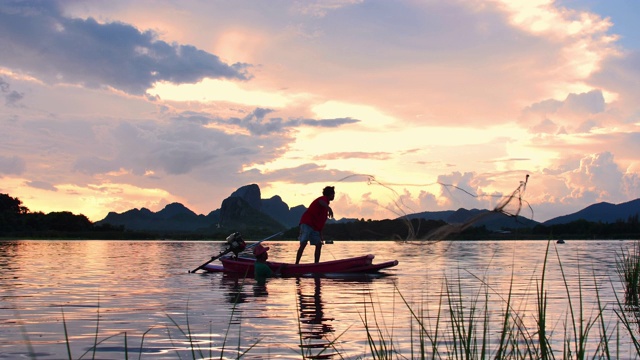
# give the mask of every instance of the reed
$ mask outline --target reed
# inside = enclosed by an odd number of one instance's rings
[[[635,241],[631,250],[623,247],[619,253],[616,253],[616,270],[621,280],[625,290],[624,299],[626,304],[630,306],[639,306],[640,272],[640,246],[638,241]]]
[[[393,335],[386,332],[386,327],[380,323],[384,320],[383,316],[379,315],[375,308],[371,295],[369,293],[369,299],[371,306],[371,316],[366,305],[364,311],[360,318],[364,325],[367,343],[373,359],[380,359],[384,360],[389,359],[393,359],[396,352],[393,339]],[[373,326],[369,326],[369,319],[372,316]]]
[[[516,307],[514,303],[513,284],[513,273],[506,296],[494,290],[484,278],[473,276],[484,285],[476,294],[464,295],[460,275],[452,281],[446,279],[437,309],[435,327],[426,320],[421,304],[411,304],[404,295],[395,287],[412,319],[412,336],[411,349],[401,349],[411,354],[404,354],[396,346],[391,353],[389,345],[395,343],[394,339],[385,337],[386,331],[380,329],[380,322],[362,317],[367,336],[370,340],[370,358],[377,359],[404,358],[421,359],[618,359],[622,350],[621,340],[629,336],[635,347],[635,354],[630,354],[631,359],[640,356],[640,340],[637,335],[637,318],[631,316],[640,314],[637,308],[633,312],[620,300],[613,310],[618,316],[619,322],[612,325],[604,316],[606,306],[600,299],[598,282],[594,272],[592,281],[596,291],[595,308],[587,312],[583,295],[584,280],[580,274],[582,270],[578,269],[577,289],[572,289],[568,281],[557,249],[556,253],[564,285],[564,290],[567,302],[567,311],[563,321],[550,324],[548,318],[549,291],[546,287],[545,280],[550,251],[548,242],[540,278],[536,280],[535,326],[531,328],[525,321],[528,313],[526,306]],[[491,295],[499,297],[504,310],[497,315],[490,315],[489,306]],[[496,333],[489,324],[501,324],[496,340],[491,337]],[[595,331],[600,332],[596,337],[590,334]],[[560,341],[552,341],[552,337],[559,337]],[[558,324],[563,325],[560,332],[557,328]],[[494,316],[500,316],[496,322]]]
[[[640,355],[640,340],[637,335],[640,329],[636,328],[640,325],[640,308],[638,299],[639,295],[638,292],[640,284],[640,246],[638,241],[634,241],[632,250],[623,247],[616,257],[616,269],[624,289],[624,299],[622,302],[616,294],[617,306],[615,312],[622,326],[629,335],[633,344],[637,354]]]
[[[188,301],[185,316],[185,325],[183,326],[169,314],[165,314],[174,327],[188,343],[192,359],[212,359],[216,358],[213,353],[212,346],[209,346],[209,355],[205,356],[191,329],[189,318]],[[78,359],[82,359],[91,352],[91,358],[95,359],[100,345],[109,340],[123,335],[124,349],[124,358],[129,359],[130,350],[128,343],[128,336],[127,332],[122,332],[103,338],[99,340],[99,325],[100,313],[98,306],[93,346],[89,347]],[[235,358],[239,359],[245,356],[251,350],[256,347],[260,340],[258,340],[243,350],[241,344],[242,342],[239,330]],[[62,316],[65,342],[68,359],[72,360],[71,342],[64,313],[62,309]],[[236,303],[231,314],[228,325],[219,355],[219,359],[227,359],[224,354],[228,340],[228,336],[235,310]],[[141,337],[138,353],[138,359],[142,359],[145,338],[155,327],[151,327],[144,332]],[[171,340],[174,347],[179,348],[179,344],[173,343],[172,328],[166,327],[167,334]],[[30,351],[30,357],[35,359],[36,356],[28,340]],[[213,332],[210,324],[209,335],[210,333],[209,344],[213,344],[213,340],[211,336]],[[182,359],[180,353],[176,350],[176,358]]]

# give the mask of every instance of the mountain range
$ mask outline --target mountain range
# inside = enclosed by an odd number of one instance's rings
[[[267,199],[262,199],[258,184],[250,184],[239,188],[223,201],[220,207],[206,215],[197,214],[180,203],[172,203],[156,213],[145,208],[134,209],[121,213],[111,212],[103,219],[97,222],[96,225],[106,224],[123,227],[128,230],[161,233],[215,233],[241,231],[260,231],[266,233],[290,229],[297,226],[301,216],[306,209],[303,205],[290,207],[277,195]],[[408,214],[403,218],[412,219],[437,220],[452,224],[464,223],[472,219],[480,219],[473,226],[483,226],[492,231],[500,231],[506,228],[512,229],[516,228],[531,227],[541,224],[545,226],[568,223],[581,219],[593,222],[612,223],[620,220],[625,221],[640,213],[640,198],[625,203],[615,204],[604,202],[591,205],[577,212],[548,220],[542,223],[522,217],[515,217],[480,209],[464,209]],[[328,221],[342,223],[356,221],[358,219],[344,219]]]

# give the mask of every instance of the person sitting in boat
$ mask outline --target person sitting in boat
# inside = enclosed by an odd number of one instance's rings
[[[259,285],[266,285],[266,279],[273,276],[273,271],[269,266],[266,261],[268,258],[268,253],[269,247],[265,247],[260,244],[254,247],[253,252],[256,259],[254,267],[254,277],[258,284]]]
[[[312,202],[307,210],[303,214],[300,221],[300,228],[299,239],[300,243],[296,258],[296,263],[298,265],[308,241],[315,246],[315,263],[319,263],[323,244],[322,237],[322,231],[328,218],[334,218],[333,211],[329,205],[331,201],[335,199],[335,190],[333,186],[328,186],[323,189],[323,196],[319,197]]]

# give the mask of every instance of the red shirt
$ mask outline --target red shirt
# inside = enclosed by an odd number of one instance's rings
[[[310,226],[317,231],[322,231],[328,217],[328,208],[320,204],[319,201],[323,201],[328,207],[330,200],[325,196],[321,196],[313,201],[308,208],[303,214],[300,221],[300,224],[306,224]]]

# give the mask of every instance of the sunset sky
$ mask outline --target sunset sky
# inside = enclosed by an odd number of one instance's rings
[[[502,195],[512,193],[529,174],[522,215],[540,222],[599,202],[622,203],[640,196],[640,0],[402,1],[377,0],[276,1],[14,1],[0,1],[0,192],[20,199],[32,212],[70,211],[98,222],[109,213],[145,207],[155,212],[177,201],[199,214],[208,214],[236,189],[247,184],[259,184],[264,199],[278,195],[290,206],[307,205],[328,185],[336,186],[335,217],[389,219],[403,213],[494,207]]]

